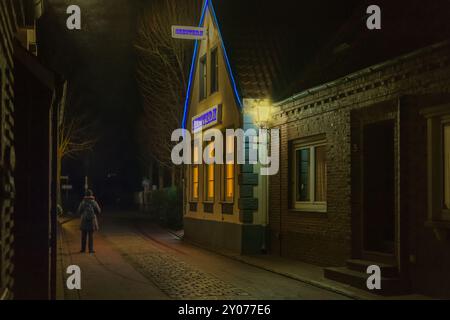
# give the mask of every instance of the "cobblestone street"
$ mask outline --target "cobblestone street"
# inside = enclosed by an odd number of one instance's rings
[[[100,232],[95,234],[95,247],[96,253],[92,255],[79,253],[79,219],[73,219],[61,224],[60,258],[61,270],[59,299],[221,299],[227,300],[250,299],[346,299],[346,297],[264,270],[237,261],[185,243],[176,236],[150,223],[146,217],[137,213],[105,213],[100,219]],[[81,267],[82,281],[82,289],[78,291],[70,291],[62,288],[67,275],[62,271],[72,264]]]

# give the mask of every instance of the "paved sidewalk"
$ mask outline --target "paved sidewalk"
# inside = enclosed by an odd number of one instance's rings
[[[169,298],[165,294],[146,278],[133,268],[113,246],[106,240],[101,232],[95,233],[94,240],[96,254],[79,253],[80,249],[80,236],[78,228],[79,224],[78,219],[70,219],[68,223],[60,224],[59,251],[58,265],[60,273],[57,292],[58,299],[75,300],[79,299],[88,300],[134,300],[151,299],[164,300]],[[81,268],[82,276],[81,290],[68,290],[65,285],[67,278],[65,271],[69,265],[76,265]]]
[[[223,253],[229,257],[250,265],[297,280],[310,284],[319,288],[325,289],[348,297],[354,299],[362,300],[386,299],[386,297],[379,296],[359,289],[327,279],[323,275],[323,268],[318,266],[294,260],[282,258],[277,256],[267,255],[258,255],[252,256],[238,255],[227,253]]]
[[[275,273],[321,288],[353,299],[362,300],[428,300],[433,298],[424,295],[414,294],[410,294],[398,296],[384,296],[375,294],[341,283],[325,278],[323,274],[323,268],[318,266],[298,261],[270,255],[260,255],[250,256],[230,254],[222,252],[222,254],[241,262]]]
[[[354,299],[363,300],[427,300],[432,298],[422,295],[412,294],[397,296],[384,296],[375,294],[341,283],[328,279],[324,277],[323,267],[310,264],[295,260],[272,255],[241,255],[221,250],[212,250],[198,244],[190,242],[192,244],[217,253],[252,266],[294,279],[314,286],[320,288]],[[179,231],[168,231],[175,235],[179,235],[181,240],[183,233]]]

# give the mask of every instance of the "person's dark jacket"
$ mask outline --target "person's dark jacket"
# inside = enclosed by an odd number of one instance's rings
[[[85,197],[81,202],[78,208],[77,213],[81,215],[80,230],[85,231],[96,231],[99,229],[98,222],[96,214],[102,213],[99,206],[94,197]]]

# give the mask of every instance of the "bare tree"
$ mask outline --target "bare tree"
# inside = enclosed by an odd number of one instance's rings
[[[66,81],[64,86],[59,109],[58,134],[57,175],[57,188],[58,203],[61,203],[61,190],[60,185],[62,166],[62,161],[66,158],[74,158],[84,152],[92,150],[97,141],[97,139],[90,137],[92,124],[87,114],[75,109],[79,103],[72,95],[68,95],[68,86]]]
[[[150,2],[141,15],[138,25],[138,34],[135,45],[138,57],[137,70],[137,79],[143,101],[143,112],[139,127],[139,136],[142,149],[141,157],[147,161],[154,159],[160,166],[171,169],[175,172],[170,156],[173,144],[170,140],[173,130],[181,127],[184,100],[186,93],[194,42],[171,38],[171,25],[197,25],[201,8],[201,0],[155,0]],[[171,182],[174,183],[174,174]]]

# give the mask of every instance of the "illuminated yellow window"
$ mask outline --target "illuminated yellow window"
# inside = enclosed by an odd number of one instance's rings
[[[228,201],[233,201],[234,195],[234,162],[233,160],[229,160],[231,161],[226,161],[225,168],[225,200]],[[230,153],[233,152],[234,148],[234,138],[227,137],[226,142],[226,153]]]
[[[234,196],[234,164],[226,164],[226,200],[228,201],[232,201]]]
[[[192,174],[192,197],[194,200],[198,200],[199,194],[199,173],[198,166],[196,166],[191,169],[193,169]]]
[[[192,175],[192,184],[191,188],[192,192],[191,194],[192,196],[192,200],[197,201],[199,198],[199,169],[198,164],[196,164],[198,161],[198,146],[194,146],[193,152],[193,156]]]
[[[214,197],[215,175],[215,168],[214,164],[207,164],[206,167],[206,189],[207,201],[214,201]],[[211,142],[209,151],[210,151],[209,156],[210,160],[214,158],[214,144],[212,143]]]
[[[196,145],[194,145],[193,148],[193,162],[194,164],[198,164],[199,156],[198,154],[199,150],[198,146]]]

